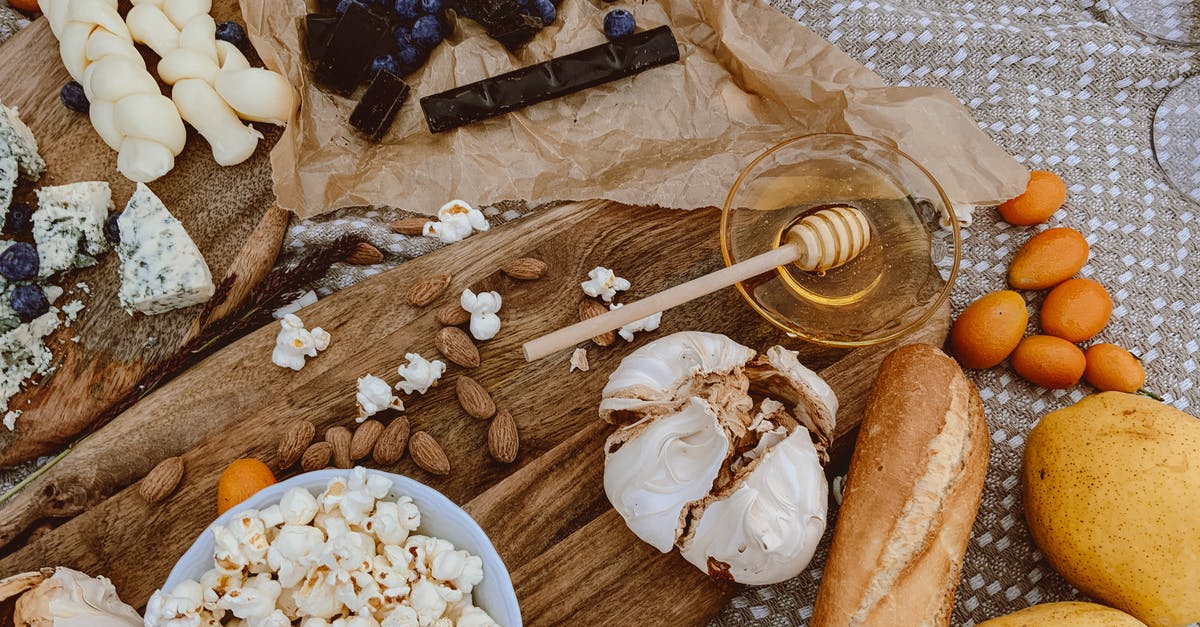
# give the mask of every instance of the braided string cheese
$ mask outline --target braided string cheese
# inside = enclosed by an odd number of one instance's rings
[[[243,124],[239,119],[285,125],[295,107],[296,99],[290,84],[281,75],[266,69],[252,68],[237,47],[215,37],[216,24],[210,14],[211,0],[135,0],[125,20],[134,40],[147,45],[161,57],[157,72],[164,82],[173,86],[172,97],[183,119],[191,124],[210,142],[215,161],[224,166],[240,163],[251,155],[262,135],[249,124]]]
[[[91,104],[89,114],[92,125],[108,146],[118,152],[118,170],[129,179],[139,182],[153,181],[173,168],[175,156],[181,152],[186,141],[186,132],[178,111],[172,101],[161,94],[158,84],[147,70],[143,59],[134,46],[130,33],[117,11],[117,0],[39,0],[39,5],[60,45],[60,56],[69,74],[81,84]]]

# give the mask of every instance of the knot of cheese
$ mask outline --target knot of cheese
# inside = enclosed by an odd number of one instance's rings
[[[273,71],[252,67],[235,45],[215,39],[216,25],[209,13],[212,0],[135,0],[125,22],[134,41],[147,45],[161,57],[158,67],[159,78],[172,87],[172,98],[182,118],[194,126],[210,144],[215,161],[224,166],[240,163],[252,155],[262,134],[241,119],[285,126],[296,105],[295,94],[285,78]]]
[[[92,125],[107,144],[118,153],[118,169],[126,177],[137,182],[153,181],[174,167],[174,159],[182,150],[186,141],[186,132],[178,110],[171,100],[162,95],[154,78],[149,74],[128,30],[117,11],[117,0],[39,0],[39,4],[60,44],[60,54],[67,71],[82,87],[91,104],[89,113]]]

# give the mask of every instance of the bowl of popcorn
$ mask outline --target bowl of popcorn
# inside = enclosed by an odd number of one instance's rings
[[[522,625],[517,600],[506,567],[484,532],[468,514],[437,491],[407,477],[358,467],[350,471],[332,469],[305,473],[266,488],[219,517],[187,551],[146,606],[146,624],[151,627],[243,625],[249,627],[477,627]]]

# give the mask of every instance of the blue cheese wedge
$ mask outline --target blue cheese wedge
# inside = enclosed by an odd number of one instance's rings
[[[48,312],[26,324],[22,324],[15,328],[0,334],[0,411],[7,411],[9,400],[20,391],[26,381],[35,374],[49,374],[52,370],[53,355],[43,342],[44,338],[60,326],[57,308],[52,308]]]
[[[38,152],[37,142],[32,132],[19,118],[17,109],[8,107],[0,103],[0,154],[11,156],[18,162],[20,175],[30,181],[38,181],[45,170],[46,164]]]
[[[4,227],[7,217],[7,209],[11,203],[18,176],[18,164],[16,158],[10,155],[0,155],[0,230]]]
[[[104,234],[104,222],[113,205],[108,182],[80,182],[67,185],[47,187],[37,190],[38,206],[32,217],[34,238],[38,249],[40,264],[39,275],[44,278],[61,271],[95,265],[97,256],[107,251],[109,246]]]
[[[118,219],[120,242],[116,248],[121,264],[120,301],[130,314],[134,310],[151,315],[206,302],[211,298],[215,290],[210,271],[201,253],[182,225],[145,184],[138,183],[136,190]]]

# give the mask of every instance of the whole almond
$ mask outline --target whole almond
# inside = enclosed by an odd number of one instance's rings
[[[448,326],[459,326],[468,323],[472,314],[462,308],[459,303],[451,303],[439,310],[436,315],[436,320],[441,324]]]
[[[483,420],[491,418],[496,413],[496,406],[489,392],[480,384],[469,376],[463,375],[458,377],[456,384],[456,391],[459,402],[466,413],[475,418]]]
[[[279,468],[286,469],[295,464],[301,457],[311,442],[316,432],[315,426],[310,422],[302,420],[298,420],[289,425],[280,441],[277,456]]]
[[[381,263],[384,259],[382,252],[374,246],[366,242],[359,242],[354,247],[344,261],[353,265],[371,265]]]
[[[467,334],[460,328],[450,326],[440,329],[435,337],[435,344],[438,350],[450,361],[465,368],[474,368],[480,365],[480,355],[477,348]]]
[[[423,235],[424,225],[431,220],[427,218],[421,217],[411,217],[397,220],[393,222],[389,225],[392,231],[399,234],[408,235]]]
[[[446,289],[451,279],[451,275],[442,274],[432,276],[419,282],[412,287],[408,294],[409,303],[415,306],[422,307],[431,303],[439,297]]]
[[[332,444],[326,441],[319,441],[310,445],[301,458],[301,469],[305,472],[310,472],[328,467],[332,452]]]
[[[585,299],[580,301],[579,306],[579,317],[580,321],[586,320],[608,312],[609,311],[603,304],[591,299]],[[609,331],[591,338],[592,342],[599,346],[603,347],[611,345],[616,340],[616,335],[614,331]]]
[[[183,476],[184,468],[184,463],[181,457],[176,457],[165,458],[155,466],[142,480],[138,489],[140,495],[147,503],[156,503],[166,498],[175,490]]]
[[[409,453],[415,463],[421,468],[435,475],[445,475],[450,473],[450,463],[443,449],[431,435],[424,431],[419,431],[412,434],[409,443]]]
[[[548,270],[548,263],[535,258],[526,257],[511,261],[502,266],[502,272],[515,279],[522,280],[536,280],[542,278]]]
[[[402,457],[408,442],[410,430],[409,422],[406,417],[400,416],[387,425],[376,441],[373,453],[374,462],[384,465],[390,465],[399,461]]]
[[[350,444],[349,454],[351,459],[355,461],[365,458],[371,452],[384,429],[383,424],[376,420],[366,420],[355,429]]]
[[[519,445],[519,436],[516,423],[508,411],[502,409],[496,415],[489,426],[488,435],[488,446],[489,452],[493,458],[502,463],[511,463],[517,456]]]
[[[350,445],[353,436],[347,427],[337,426],[328,429],[325,434],[325,440],[330,443],[332,447],[331,452],[333,465],[338,468],[345,469],[351,468],[353,464],[350,453]]]

